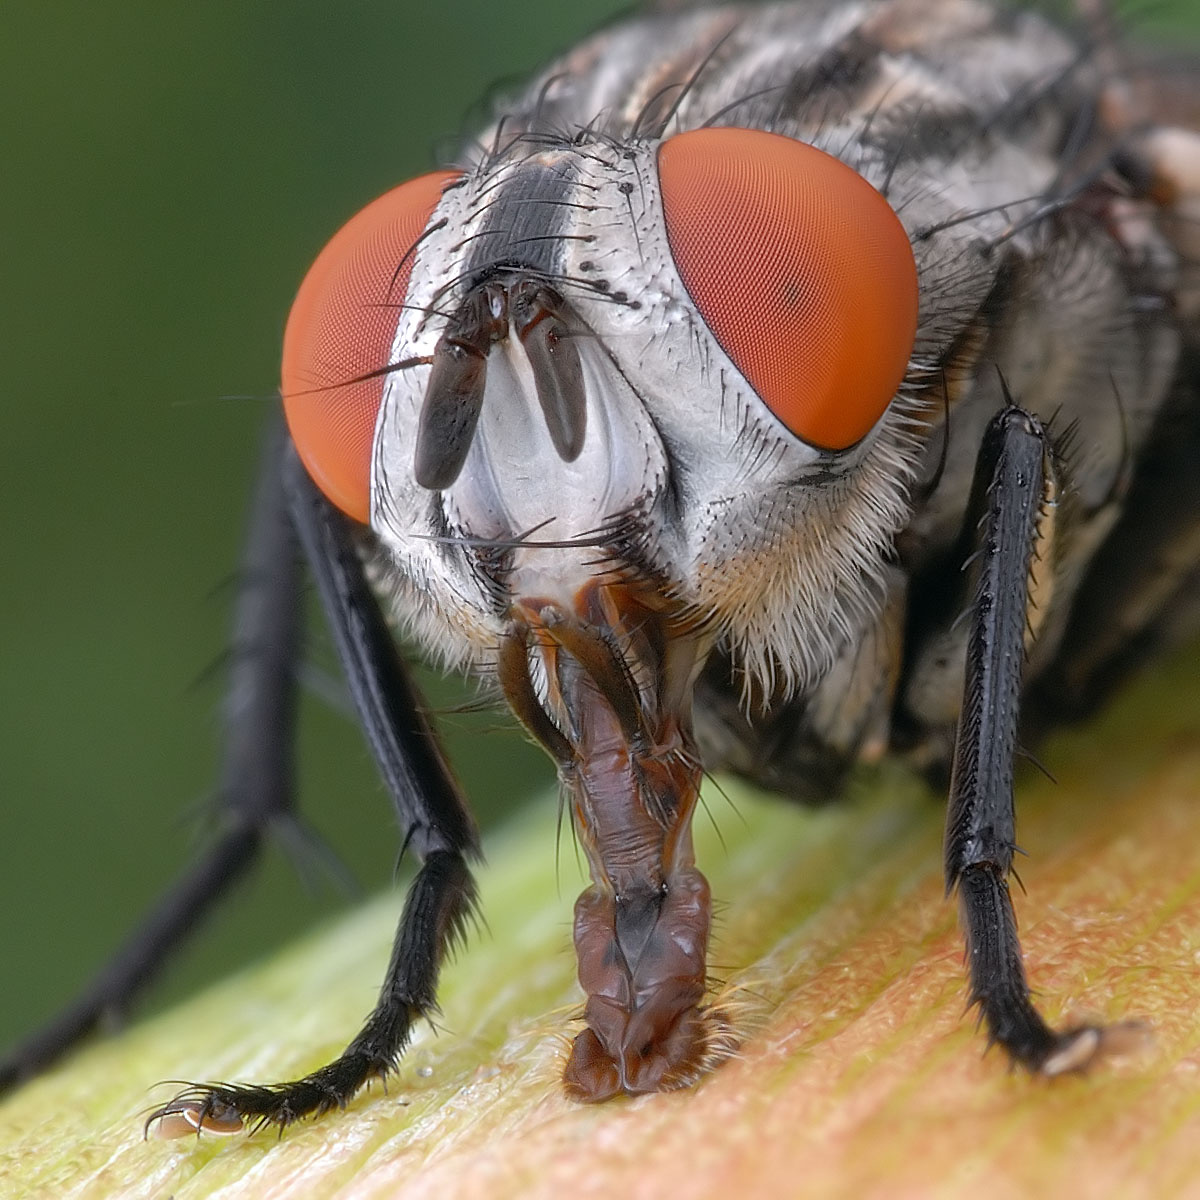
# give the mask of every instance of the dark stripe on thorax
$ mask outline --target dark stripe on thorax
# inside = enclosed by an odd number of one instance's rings
[[[551,277],[561,274],[563,267],[563,238],[569,227],[577,173],[565,157],[551,164],[539,161],[527,161],[489,198],[481,227],[468,263],[468,276],[475,281],[498,267],[519,267]]]

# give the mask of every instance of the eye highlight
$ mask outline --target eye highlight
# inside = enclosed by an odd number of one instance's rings
[[[681,133],[662,142],[657,159],[668,241],[681,278],[711,332],[774,415],[797,437],[822,449],[843,450],[861,439],[881,417],[903,379],[916,334],[918,295],[916,267],[907,234],[885,199],[850,167],[816,148],[781,135],[737,128],[708,128]]]
[[[288,318],[283,340],[282,389],[286,417],[294,444],[312,479],[336,506],[363,524],[369,520],[371,455],[378,411],[386,381],[383,375],[364,378],[389,363],[400,310],[407,290],[413,259],[412,248],[428,223],[446,185],[460,176],[452,172],[434,172],[409,181],[377,198],[342,227],[319,254],[302,283]]]

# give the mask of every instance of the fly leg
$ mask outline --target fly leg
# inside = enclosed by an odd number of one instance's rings
[[[216,840],[162,898],[75,1002],[0,1060],[0,1093],[46,1068],[91,1032],[122,1017],[172,952],[253,864],[268,832],[287,826],[296,831],[292,781],[292,751],[296,697],[295,668],[300,646],[300,563],[278,467],[285,438],[281,427],[273,430],[264,451],[242,565],[233,631],[234,649],[225,718],[224,758],[220,790],[221,812]]]
[[[977,516],[980,548],[974,565],[977,575],[971,608],[963,699],[954,753],[945,837],[946,893],[958,891],[965,936],[972,1005],[978,1005],[991,1042],[999,1043],[1016,1063],[1048,1076],[1086,1067],[1100,1047],[1102,1031],[1092,1026],[1057,1032],[1049,1027],[1031,1003],[1008,885],[1015,845],[1013,774],[1021,677],[1035,594],[1048,580],[1038,580],[1038,569],[1048,572],[1051,564],[1038,562],[1053,535],[1054,472],[1047,433],[1033,416],[1011,404],[995,417],[985,433],[977,464],[969,519]]]
[[[265,1085],[206,1084],[190,1086],[150,1116],[146,1126],[167,1137],[203,1131],[225,1133],[270,1124],[283,1127],[299,1119],[344,1106],[363,1085],[392,1071],[417,1019],[434,1009],[437,977],[448,947],[462,935],[476,898],[467,860],[480,857],[477,831],[426,718],[380,608],[367,583],[351,524],[316,489],[289,443],[283,456],[282,473],[293,524],[316,584],[356,711],[404,832],[404,844],[423,861],[406,899],[379,1000],[362,1029],[336,1060],[294,1081]]]

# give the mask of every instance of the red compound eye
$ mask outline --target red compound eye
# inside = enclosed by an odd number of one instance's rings
[[[294,445],[314,481],[334,504],[361,523],[369,521],[371,456],[377,416],[386,380],[382,374],[364,378],[388,364],[412,266],[412,247],[425,228],[447,184],[459,175],[440,171],[411,180],[376,199],[342,227],[320,253],[302,283],[288,319],[283,339],[282,390],[286,415]]]
[[[772,412],[792,433],[812,445],[838,451],[861,439],[881,417],[902,381],[915,338],[918,298],[916,267],[907,235],[893,210],[879,193],[847,165],[817,149],[781,135],[735,128],[712,128],[686,132],[667,139],[659,149],[658,165],[669,244],[680,276],[711,332]]]

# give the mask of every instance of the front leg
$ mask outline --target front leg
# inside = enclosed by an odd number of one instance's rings
[[[409,890],[396,933],[393,951],[376,1006],[359,1032],[335,1060],[300,1078],[273,1084],[199,1084],[190,1086],[150,1114],[145,1127],[164,1138],[203,1133],[230,1134],[267,1125],[283,1128],[300,1119],[344,1107],[361,1088],[393,1071],[418,1019],[435,1011],[437,975],[450,947],[462,938],[475,906],[475,887],[467,864],[480,856],[477,830],[441,751],[378,603],[367,582],[351,523],[319,492],[289,442],[278,465],[295,532],[308,563],[359,719],[400,823],[404,847],[416,853],[422,864]]]
[[[1015,1062],[1046,1076],[1084,1068],[1094,1059],[1106,1035],[1099,1027],[1083,1026],[1057,1032],[1049,1027],[1031,1002],[1008,884],[1015,846],[1013,771],[1022,669],[1036,611],[1036,597],[1050,582],[1037,574],[1051,570],[1044,556],[1052,539],[1057,482],[1048,434],[1036,418],[1011,403],[990,422],[980,449],[968,521],[978,529],[979,547],[973,566],[977,575],[971,607],[963,699],[955,744],[945,838],[946,893],[958,891],[966,943],[971,1004],[978,1005],[991,1042],[999,1043]]]

